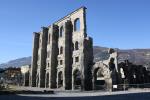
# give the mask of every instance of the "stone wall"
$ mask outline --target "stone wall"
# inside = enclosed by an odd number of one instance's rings
[[[34,38],[34,42],[32,59],[31,80],[31,86],[55,88],[72,89],[76,89],[77,84],[82,90],[88,90],[92,89],[92,73],[91,71],[93,63],[93,45],[92,38],[88,37],[87,38],[86,25],[86,7],[82,7],[78,9],[59,20],[47,27],[42,27],[42,28],[41,32],[38,32]]]

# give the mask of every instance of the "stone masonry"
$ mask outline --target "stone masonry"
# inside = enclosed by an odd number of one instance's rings
[[[91,90],[92,88],[92,76],[93,56],[93,42],[92,38],[87,36],[86,21],[86,7],[82,7],[78,9],[59,20],[55,22],[51,25],[47,27],[42,27],[40,32],[34,32],[33,47],[31,70],[30,74],[31,80],[30,85],[33,87],[37,87],[58,88],[62,88],[66,90],[74,89]]]

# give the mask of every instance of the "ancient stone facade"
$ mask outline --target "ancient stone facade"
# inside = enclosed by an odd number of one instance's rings
[[[39,32],[34,32],[33,45],[33,51],[31,69],[31,75],[30,73],[31,80],[30,85],[34,87],[38,87],[57,88],[61,88],[69,90],[70,89],[77,89],[88,90],[92,89],[92,76],[93,56],[93,43],[92,38],[87,36],[86,27],[86,7],[82,7],[78,9],[59,20],[47,27],[42,27],[41,31]]]
[[[40,32],[34,32],[33,45],[33,50],[31,67],[29,79],[30,86],[35,87],[55,88],[59,88],[67,90],[72,90],[76,89],[87,90],[95,89],[95,90],[99,89],[103,89],[111,91],[115,88],[119,88],[122,84],[126,84],[126,79],[129,84],[141,84],[150,82],[149,76],[150,71],[148,69],[148,65],[144,67],[131,64],[128,62],[118,64],[118,53],[113,49],[109,49],[106,56],[106,60],[99,61],[95,62],[93,60],[93,42],[92,38],[87,36],[86,19],[86,7],[82,7],[78,9],[59,20],[47,27],[42,27]]]
[[[108,50],[109,58],[106,60],[95,62],[95,63],[92,68],[93,82],[93,89],[97,90],[98,89],[104,89],[110,91],[112,91],[113,85],[117,85],[118,84],[117,80],[118,82],[117,77],[119,76],[118,73],[118,54],[114,49],[110,49]],[[114,67],[112,70],[111,68],[111,64],[115,66]],[[113,60],[113,61],[110,60],[114,59]]]

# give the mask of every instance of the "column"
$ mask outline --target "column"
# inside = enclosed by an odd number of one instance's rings
[[[39,33],[34,32],[33,45],[33,51],[32,55],[31,68],[31,86],[34,87],[36,86],[36,81],[37,67],[38,54],[39,42],[39,35],[40,37]]]
[[[65,57],[64,61],[65,65],[64,63],[64,88],[68,90],[71,89],[72,85],[72,27],[73,29],[71,21],[68,20],[65,24],[65,45],[64,49],[65,47],[64,56]]]
[[[39,82],[39,87],[45,87],[45,79],[46,69],[46,65],[47,51],[47,46],[48,32],[48,28],[44,27],[42,27],[41,38],[41,45],[40,50],[41,48],[40,54],[41,52],[40,56],[41,54],[40,59],[40,67]]]
[[[51,27],[52,30],[49,32],[51,32],[51,36],[50,41],[51,39],[50,46],[51,46],[50,51],[51,51],[50,54],[51,52],[50,57],[50,63],[49,63],[51,68],[50,69],[50,82],[49,80],[50,84],[50,88],[56,88],[57,86],[56,85],[57,71],[57,65],[58,63],[57,58],[59,50],[58,47],[58,37],[59,33],[57,32],[59,32],[58,27],[57,25],[52,25],[52,29]]]

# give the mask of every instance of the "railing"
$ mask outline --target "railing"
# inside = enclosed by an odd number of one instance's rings
[[[125,91],[131,89],[142,89],[149,88],[150,90],[150,83],[144,83],[142,84],[121,84],[113,85],[112,87],[112,91]],[[110,90],[107,85],[95,85],[95,89],[93,90],[107,90],[105,91]]]
[[[121,86],[124,91],[130,88],[150,88],[150,83],[144,83],[142,84],[119,84],[118,83],[117,88],[121,88]]]

